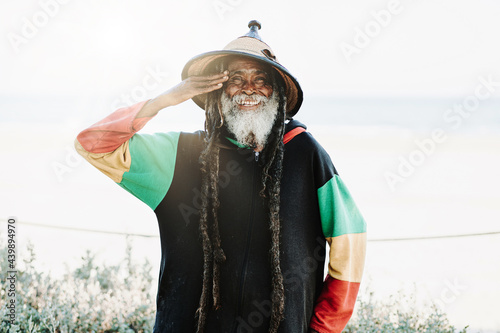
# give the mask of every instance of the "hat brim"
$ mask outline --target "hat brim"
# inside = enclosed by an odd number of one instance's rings
[[[206,70],[212,62],[226,56],[239,56],[248,58],[262,62],[271,66],[280,74],[285,84],[285,92],[287,100],[286,107],[287,117],[290,118],[294,116],[298,111],[303,101],[303,93],[297,80],[291,75],[287,69],[280,64],[268,58],[251,54],[245,52],[230,50],[222,50],[218,51],[213,51],[201,54],[193,58],[185,65],[181,75],[183,80],[191,76],[195,76],[204,75]],[[203,109],[205,108],[206,93],[192,98],[195,103]]]

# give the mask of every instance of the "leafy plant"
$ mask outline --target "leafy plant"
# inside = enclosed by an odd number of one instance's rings
[[[393,295],[383,301],[375,299],[373,291],[367,291],[358,297],[357,302],[356,311],[344,330],[343,333],[353,333],[357,332],[376,333],[392,333],[396,332],[415,333],[454,333],[458,331],[454,326],[450,325],[448,320],[440,308],[433,304],[425,311],[419,311],[416,306],[413,294],[407,295],[400,292],[395,296]],[[467,327],[466,327],[458,333],[467,333]]]
[[[8,320],[5,303],[7,300],[6,289],[8,281],[2,278],[1,285],[0,332],[66,333],[75,332],[125,332],[151,332],[154,321],[154,298],[151,294],[151,264],[146,260],[142,266],[132,261],[132,248],[129,241],[124,258],[118,265],[95,264],[96,255],[88,251],[82,258],[81,264],[72,272],[68,271],[60,280],[34,269],[35,255],[32,245],[28,247],[28,256],[18,268],[16,286],[16,325],[12,325]],[[2,272],[8,271],[5,245],[0,239],[0,265]]]
[[[154,321],[155,309],[151,292],[152,279],[150,262],[146,261],[141,266],[132,260],[132,245],[128,241],[124,259],[117,265],[96,264],[96,255],[89,251],[85,253],[79,266],[72,271],[68,270],[63,278],[56,279],[35,269],[35,253],[32,246],[28,246],[28,254],[17,273],[16,292],[16,325],[11,325],[7,319],[6,296],[7,279],[1,279],[0,302],[0,332],[59,333],[70,333],[89,332],[102,333],[121,332],[125,333],[142,332],[152,332]],[[356,312],[343,332],[384,333],[403,332],[408,333],[425,332],[454,333],[458,330],[450,325],[446,315],[434,304],[425,312],[417,311],[413,295],[398,294],[381,301],[375,299],[373,292],[368,291],[361,294],[357,301]],[[7,249],[0,236],[0,267],[2,272],[8,272]],[[467,333],[467,327],[459,332]]]

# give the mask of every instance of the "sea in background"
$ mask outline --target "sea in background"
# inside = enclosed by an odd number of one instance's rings
[[[369,239],[363,287],[375,292],[375,297],[384,298],[401,290],[408,292],[414,291],[420,306],[428,306],[430,301],[437,301],[444,309],[453,325],[459,327],[470,326],[470,332],[500,332],[500,260],[500,234],[481,235],[452,238],[397,240],[403,238],[500,232],[500,100],[482,100],[475,108],[459,113],[452,111],[455,105],[463,105],[464,97],[434,98],[404,97],[343,97],[311,96],[306,99],[296,119],[302,121],[328,152],[367,221]],[[59,276],[69,267],[76,267],[87,249],[94,251],[103,262],[113,263],[124,257],[126,238],[120,235],[52,228],[47,226],[78,228],[147,235],[154,237],[130,236],[136,260],[150,260],[157,277],[160,252],[155,216],[149,208],[85,162],[73,150],[73,140],[78,132],[112,112],[115,98],[100,96],[80,96],[72,98],[48,97],[0,96],[0,153],[2,172],[0,178],[0,220],[13,215],[18,217],[18,249],[22,257],[29,241],[34,245],[39,269]],[[164,110],[142,130],[146,133],[165,131],[193,131],[203,128],[203,113],[191,101],[170,109]],[[0,236],[5,237],[6,225],[1,222]]]

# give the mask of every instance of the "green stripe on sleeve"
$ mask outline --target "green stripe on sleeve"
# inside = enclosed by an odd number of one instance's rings
[[[152,135],[145,134],[141,135],[137,134],[132,137],[129,144],[130,149],[131,161],[130,170],[124,173],[122,180],[119,185],[138,198],[154,210],[160,204],[167,192],[173,180],[177,150],[180,132],[170,132],[168,133],[159,133]]]
[[[366,224],[363,218],[345,185],[338,175],[334,175],[328,182],[318,189],[318,196],[321,219],[323,231],[325,237],[335,237],[347,234],[362,233],[366,232]]]

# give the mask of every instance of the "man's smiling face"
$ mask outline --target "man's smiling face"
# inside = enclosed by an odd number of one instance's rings
[[[229,78],[226,84],[225,91],[226,94],[229,98],[234,100],[242,111],[255,111],[262,103],[262,98],[258,98],[261,96],[269,99],[273,92],[273,88],[269,79],[269,75],[262,64],[254,60],[244,59],[235,59],[228,64]]]
[[[225,85],[221,98],[222,110],[224,121],[229,131],[234,134],[239,143],[252,147],[257,151],[263,149],[274,124],[278,110],[279,99],[276,91],[273,91],[273,83],[268,68],[256,61],[243,58],[236,58],[228,64],[229,78]]]

